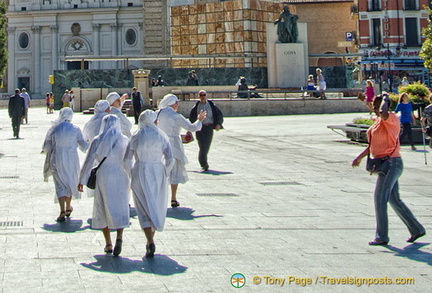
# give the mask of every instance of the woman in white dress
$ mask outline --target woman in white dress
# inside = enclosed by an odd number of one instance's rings
[[[326,82],[324,77],[320,68],[318,68],[316,69],[317,79],[317,86],[318,84],[317,90],[319,90],[320,94],[320,98],[322,99],[326,99],[325,93],[324,92],[326,89]]]
[[[206,117],[206,111],[201,111],[198,115],[198,120],[193,123],[187,120],[184,116],[177,112],[179,104],[178,103],[178,98],[172,94],[166,94],[159,105],[159,110],[157,114],[158,120],[158,125],[167,135],[169,139],[174,159],[174,165],[169,175],[169,182],[171,185],[171,207],[177,207],[181,204],[177,200],[176,193],[177,195],[178,184],[187,182],[188,178],[185,166],[188,162],[187,158],[185,155],[181,139],[180,134],[182,128],[192,132],[201,130],[202,122]]]
[[[103,118],[110,113],[110,106],[108,101],[104,100],[100,100],[98,101],[97,101],[94,107],[94,114],[86,124],[84,125],[83,132],[84,139],[90,143],[91,143],[95,136],[97,136],[99,133],[102,121]]]
[[[77,150],[78,146],[83,152],[87,150],[88,144],[84,139],[80,128],[72,124],[73,111],[69,108],[62,108],[59,113],[59,118],[53,122],[53,126],[48,131],[43,146],[42,152],[47,155],[44,166],[44,180],[48,181],[48,176],[53,175],[56,191],[56,195],[55,202],[58,202],[60,206],[60,214],[56,221],[61,222],[65,221],[66,217],[70,217],[73,210],[71,204],[72,196],[77,199],[80,198],[80,194],[77,190],[79,170],[79,159]]]
[[[125,160],[127,163],[131,162],[133,157],[135,162],[131,174],[132,181],[131,183],[134,201],[141,228],[143,229],[147,239],[146,252],[146,257],[153,257],[155,252],[154,235],[155,231],[162,231],[164,226],[167,212],[168,194],[168,184],[167,177],[174,162],[168,137],[165,133],[156,126],[156,121],[157,117],[155,112],[151,110],[147,110],[139,115],[139,129],[137,133],[132,136],[126,153]]]
[[[106,244],[104,251],[108,254],[113,253],[113,247],[111,239],[110,230],[117,230],[117,234],[116,243],[114,249],[114,255],[118,256],[121,252],[123,237],[123,229],[129,226],[129,200],[128,191],[130,184],[128,176],[123,164],[123,160],[129,140],[121,133],[120,122],[119,118],[110,114],[102,119],[102,123],[100,134],[96,136],[91,144],[81,171],[78,189],[81,193],[83,190],[83,185],[87,183],[92,168],[100,163],[106,157],[97,172],[96,186],[94,192],[94,202],[92,222],[92,229],[102,229]]]

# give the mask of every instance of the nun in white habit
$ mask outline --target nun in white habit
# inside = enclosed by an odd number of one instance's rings
[[[111,239],[110,230],[117,230],[117,234],[116,243],[114,249],[114,255],[119,255],[121,251],[123,238],[123,229],[129,226],[129,200],[128,191],[130,184],[127,173],[123,165],[123,161],[128,143],[128,138],[121,133],[120,125],[120,121],[117,116],[109,114],[102,119],[102,123],[100,134],[96,136],[91,144],[84,163],[81,170],[80,179],[78,190],[82,192],[84,186],[87,182],[92,168],[96,166],[106,157],[97,172],[96,186],[94,192],[94,202],[92,222],[92,229],[102,229],[106,244],[104,251],[108,254],[113,252],[113,247]]]
[[[104,117],[110,113],[110,105],[108,101],[106,100],[100,100],[98,101],[97,101],[94,107],[94,114],[86,124],[84,125],[83,132],[84,139],[90,143],[91,143],[95,136],[99,134],[102,122],[103,117]]]
[[[61,222],[65,221],[65,217],[70,217],[73,210],[71,204],[72,196],[77,199],[81,197],[76,187],[78,185],[79,167],[78,146],[83,153],[88,149],[88,144],[84,139],[80,128],[72,124],[73,111],[69,108],[61,108],[58,119],[54,121],[52,126],[48,131],[41,152],[46,154],[46,158],[44,166],[44,180],[48,182],[48,178],[51,174],[54,180],[56,192],[55,202],[58,202],[60,206],[60,214],[56,221]]]
[[[121,128],[122,133],[129,138],[131,137],[131,132],[132,124],[127,117],[123,114],[121,110],[125,99],[127,96],[127,94],[121,96],[116,92],[112,92],[107,95],[106,99],[109,103],[111,107],[111,114],[113,114],[117,116],[120,120]]]
[[[135,162],[131,174],[132,181],[131,183],[134,201],[141,228],[143,229],[147,240],[146,251],[146,257],[154,257],[155,247],[153,238],[155,231],[162,231],[164,226],[167,212],[168,194],[168,184],[167,177],[174,161],[172,155],[170,144],[166,134],[156,126],[156,121],[157,117],[155,112],[151,110],[145,110],[139,117],[139,129],[137,133],[133,135],[129,143],[125,158],[125,163],[130,164],[133,158]]]
[[[179,183],[184,183],[188,181],[188,178],[185,166],[188,162],[187,158],[185,154],[180,135],[182,129],[193,132],[201,130],[202,122],[206,117],[206,111],[201,111],[198,115],[198,120],[193,124],[177,111],[179,106],[178,99],[174,94],[166,94],[159,105],[159,110],[157,114],[158,120],[158,125],[168,136],[171,146],[174,159],[174,165],[169,176],[169,181],[171,185],[171,205],[173,208],[179,206],[180,204],[177,200],[176,195]]]

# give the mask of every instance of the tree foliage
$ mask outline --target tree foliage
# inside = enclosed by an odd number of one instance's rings
[[[424,60],[424,64],[428,69],[432,69],[432,10],[428,8],[427,8],[429,16],[428,22],[428,26],[424,28],[422,32],[425,37],[425,42],[424,42],[420,51],[420,58]]]
[[[7,44],[7,19],[5,15],[7,10],[7,8],[5,2],[0,2],[0,77],[2,76],[7,66],[8,57]]]

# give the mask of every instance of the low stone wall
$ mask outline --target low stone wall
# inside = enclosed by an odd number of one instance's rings
[[[215,104],[221,109],[225,117],[254,116],[285,115],[312,114],[325,114],[342,113],[369,112],[365,104],[356,98],[325,99],[327,100],[313,99],[252,99],[248,100],[244,99],[222,99],[214,100]],[[199,99],[192,99],[190,100],[181,101],[178,112],[188,118],[189,112]],[[32,107],[40,106],[45,107],[45,100],[32,100]],[[0,108],[7,108],[8,100],[0,100]]]
[[[328,99],[324,100],[314,99],[268,99],[257,99],[245,100],[241,99],[225,100],[214,100],[215,104],[221,109],[225,117],[252,116],[286,115],[311,114],[328,114],[339,113],[368,112],[368,110],[364,104],[356,98],[345,98],[341,99]],[[188,117],[191,109],[199,99],[194,99],[196,100],[182,101],[181,100],[178,112]]]
[[[166,94],[170,93],[174,94],[179,97],[180,100],[185,99],[197,98],[197,94],[200,90],[204,90],[208,92],[208,98],[211,99],[218,98],[216,99],[225,98],[231,98],[231,91],[237,91],[237,87],[234,85],[230,86],[176,86],[154,87],[151,88],[153,100],[162,99]]]

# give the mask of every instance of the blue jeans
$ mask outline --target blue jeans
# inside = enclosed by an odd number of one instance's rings
[[[378,176],[374,196],[376,219],[377,224],[376,231],[376,239],[377,239],[387,242],[389,241],[388,232],[388,224],[387,203],[389,202],[397,214],[407,227],[411,235],[417,235],[425,231],[424,227],[421,225],[409,209],[400,198],[398,183],[398,179],[401,175],[403,170],[403,163],[400,157],[390,158],[390,168],[386,175],[380,174]]]

